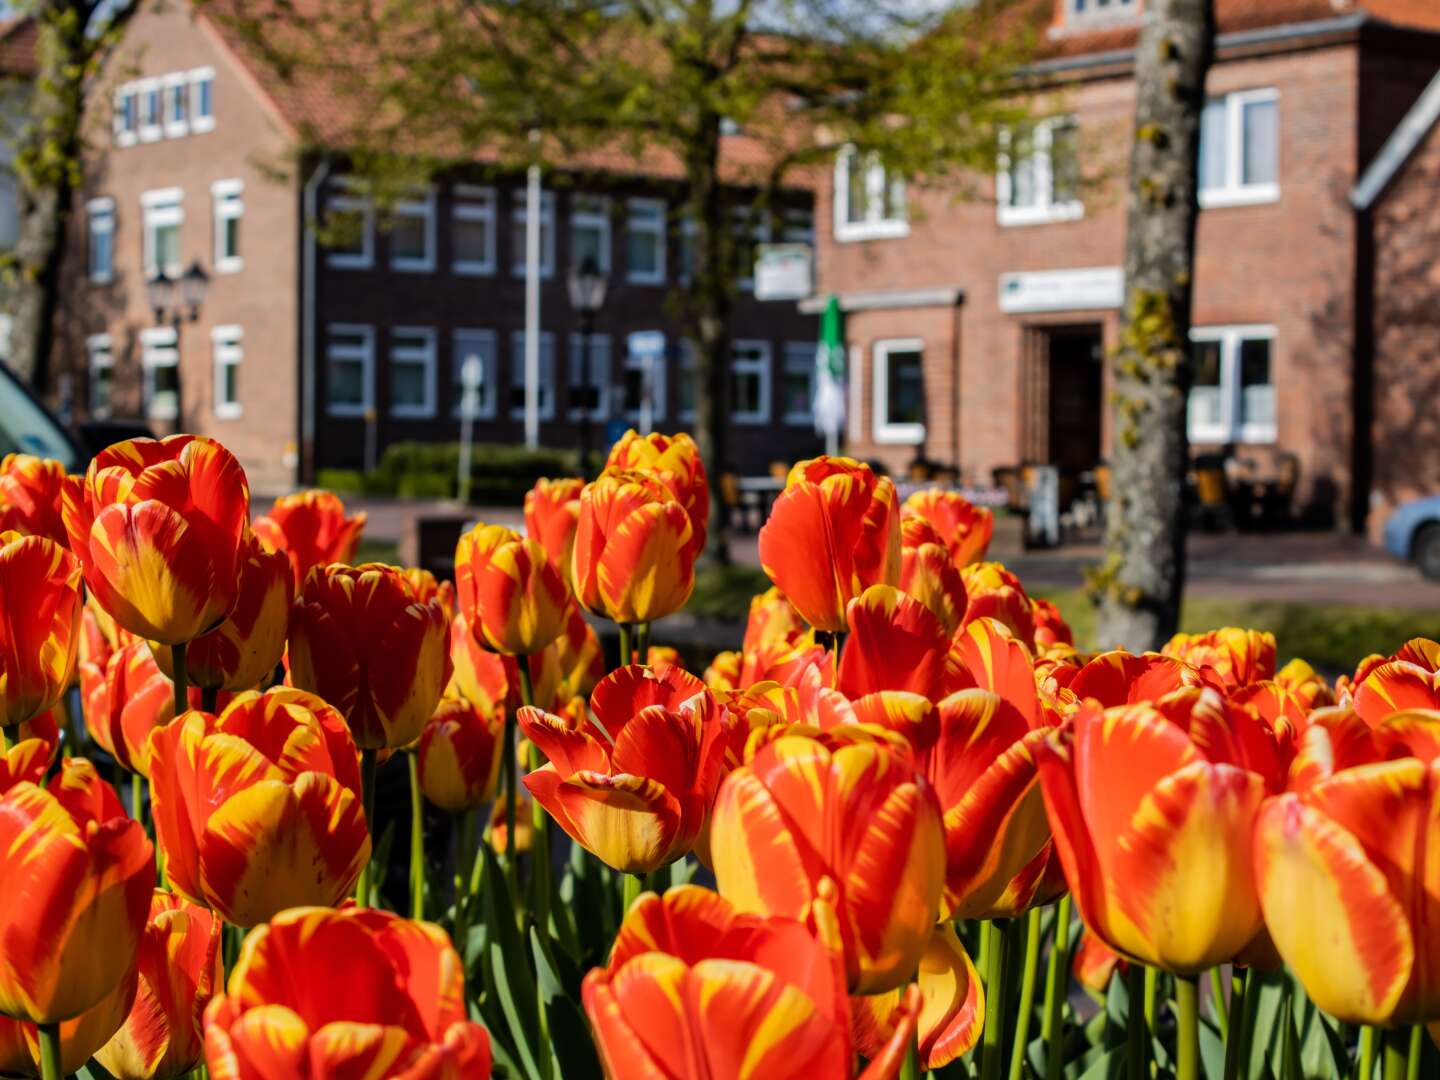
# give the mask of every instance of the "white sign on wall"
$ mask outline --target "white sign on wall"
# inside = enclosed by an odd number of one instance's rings
[[[760,244],[757,249],[754,277],[754,293],[757,300],[799,300],[811,295],[813,284],[813,257],[810,245],[798,243]]]
[[[1048,271],[1003,273],[999,280],[999,306],[1004,313],[1046,312],[1119,308],[1123,299],[1123,270],[1119,267],[1096,267]]]

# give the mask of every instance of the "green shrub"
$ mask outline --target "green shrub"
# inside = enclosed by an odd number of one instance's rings
[[[520,505],[526,493],[540,477],[556,477],[576,474],[578,458],[573,452],[548,448],[531,449],[511,444],[476,444],[472,449],[470,502],[483,505]],[[413,497],[446,498],[456,496],[459,458],[458,443],[396,443],[386,449],[371,477],[390,493]]]
[[[363,474],[358,470],[323,468],[316,470],[315,486],[341,494],[353,494],[363,492],[365,487]]]

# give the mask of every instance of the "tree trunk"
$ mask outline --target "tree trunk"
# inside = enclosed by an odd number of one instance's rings
[[[1126,297],[1118,346],[1113,357],[1115,379],[1111,493],[1106,540],[1106,560],[1092,583],[1100,604],[1096,645],[1140,650],[1159,648],[1177,629],[1185,572],[1184,490],[1189,451],[1186,427],[1186,402],[1192,375],[1189,339],[1196,223],[1199,134],[1205,82],[1213,47],[1212,0],[1146,0],[1135,63],[1137,102],[1131,166],[1125,258]]]

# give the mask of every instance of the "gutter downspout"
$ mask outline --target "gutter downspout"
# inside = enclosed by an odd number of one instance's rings
[[[316,274],[317,248],[314,225],[318,220],[318,191],[331,173],[331,162],[323,157],[306,181],[303,192],[304,236],[302,298],[302,338],[300,428],[300,449],[297,480],[302,485],[313,481],[315,469],[316,327]]]

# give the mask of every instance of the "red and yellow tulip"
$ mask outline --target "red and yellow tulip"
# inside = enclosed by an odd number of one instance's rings
[[[449,631],[449,651],[452,661],[452,678],[445,692],[460,696],[476,704],[488,707],[496,704],[517,706],[519,698],[518,684],[512,685],[518,677],[518,672],[508,670],[507,658],[481,647],[463,612],[457,612],[451,621]]]
[[[9,453],[0,460],[0,532],[15,531],[25,535],[45,537],[62,546],[69,545],[62,517],[62,495],[66,474],[62,462],[22,453]]]
[[[1203,686],[1204,682],[1198,670],[1181,660],[1156,653],[1133,654],[1118,650],[1098,655],[1083,666],[1071,679],[1069,687],[1079,699],[1093,698],[1106,707],[1157,701],[1179,689]]]
[[[152,732],[170,723],[174,717],[174,686],[158,667],[150,645],[137,639],[110,655],[102,670],[87,661],[81,668],[81,686],[86,726],[94,742],[113,756],[122,768],[149,777],[149,739]]]
[[[493,797],[502,760],[501,741],[504,728],[504,702],[486,707],[457,696],[445,697],[421,733],[418,749],[419,780],[422,792],[431,803],[453,814],[475,809]]]
[[[902,590],[926,605],[937,617],[948,634],[953,634],[965,617],[968,603],[965,585],[959,569],[953,564],[949,550],[930,524],[921,516],[902,517],[901,532],[902,561],[899,585]]]
[[[874,585],[851,603],[847,616],[850,632],[843,650],[838,671],[838,688],[851,699],[884,690],[909,691],[936,702],[963,684],[963,675],[950,656],[950,636],[932,610],[920,601],[892,586]]]
[[[1273,678],[1276,668],[1276,642],[1273,633],[1237,627],[1226,627],[1205,633],[1174,635],[1161,651],[1165,654],[1179,658],[1208,675],[1210,681],[1226,691]]]
[[[504,526],[479,524],[460,537],[455,554],[456,588],[459,608],[482,647],[510,656],[531,656],[541,651],[563,633],[570,598],[563,578],[538,540],[524,538]]]
[[[968,601],[964,622],[969,623],[978,618],[993,618],[1005,625],[1016,638],[1028,645],[1034,644],[1036,627],[1033,606],[1018,577],[998,562],[981,562],[968,565],[962,569],[962,578],[966,586]]]
[[[580,509],[580,496],[585,483],[579,478],[569,477],[558,479],[540,478],[524,498],[524,517],[526,536],[540,544],[569,588],[574,544]]]
[[[214,1080],[274,1080],[293,1077],[400,1077],[432,1080],[487,1080],[493,1060],[485,1028],[467,1018],[461,961],[442,929],[377,910],[348,907],[340,910],[301,908],[284,912],[248,936],[224,992],[212,1001],[204,1014],[206,1063]]]
[[[1367,723],[1375,727],[1395,713],[1414,710],[1440,710],[1440,672],[1433,671],[1407,660],[1392,659],[1373,668],[1353,689],[1353,709]]]
[[[290,561],[296,588],[303,584],[312,568],[338,562],[349,563],[353,561],[367,517],[363,511],[347,518],[342,499],[329,491],[307,490],[277,498],[268,513],[256,519],[251,528],[269,550],[284,552]]]
[[[80,567],[73,555],[51,539],[0,531],[0,590],[5,615],[0,620],[0,728],[13,728],[53,708],[71,683],[75,671],[81,634]]]
[[[1275,681],[1295,696],[1306,711],[1335,704],[1335,695],[1327,682],[1308,662],[1297,657],[1289,662],[1276,673]]]
[[[170,882],[177,892],[209,907],[235,926],[253,926],[292,906],[335,903],[350,892],[370,854],[371,840],[362,808],[359,763],[354,744],[339,712],[314,695],[280,686],[262,693],[239,694],[218,716],[193,711],[151,736],[151,775],[154,819]]]
[[[1032,613],[1035,630],[1034,642],[1037,648],[1042,650],[1055,645],[1074,645],[1073,632],[1053,602],[1039,598],[1031,598]]]
[[[130,1012],[136,997],[138,980],[136,967],[133,963],[130,969],[104,998],[77,1016],[60,1022],[58,1026],[61,1073],[67,1076],[81,1069],[120,1027]],[[31,1022],[0,1016],[0,1077],[42,1077],[38,1027]]]
[[[976,507],[958,493],[937,488],[918,490],[906,500],[902,508],[902,518],[915,517],[925,520],[948,547],[953,563],[958,569],[984,560],[993,534],[993,514],[989,509]]]
[[[27,782],[40,785],[52,761],[53,747],[43,738],[27,738],[11,744],[0,755],[0,794],[21,782]]]
[[[614,444],[607,458],[606,468],[646,473],[658,479],[684,508],[692,526],[691,549],[697,556],[704,548],[707,534],[710,496],[708,478],[698,447],[687,432],[670,435],[655,433],[643,435],[631,428]]]

